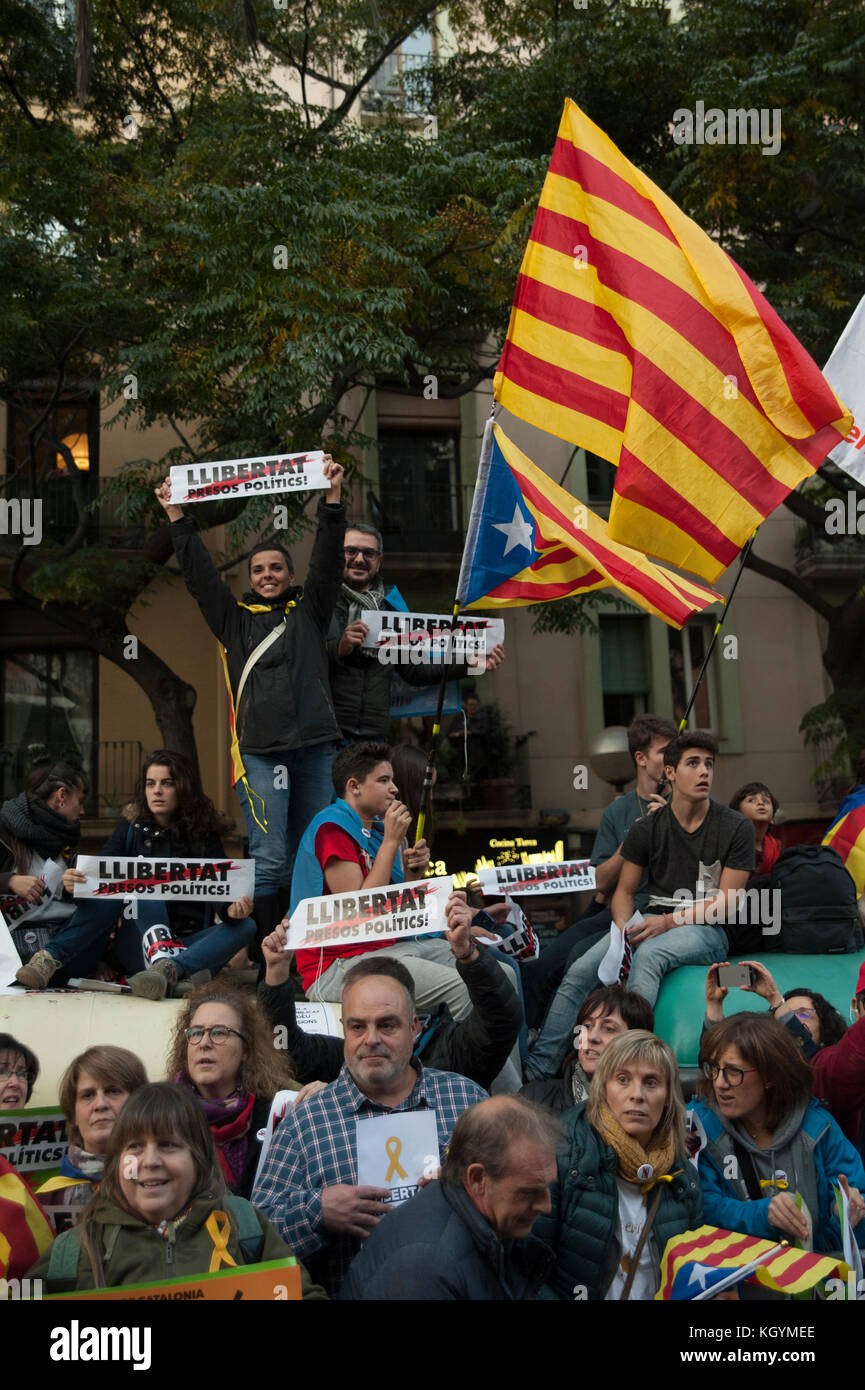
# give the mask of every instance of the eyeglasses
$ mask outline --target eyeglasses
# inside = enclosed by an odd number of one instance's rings
[[[26,1084],[28,1079],[28,1073],[26,1068],[16,1067],[13,1068],[5,1064],[0,1064],[0,1081],[5,1081],[11,1079],[17,1080]]]
[[[359,546],[344,546],[344,554],[349,558],[357,553],[367,559],[375,558],[380,554],[379,550],[375,548]]]
[[[702,1067],[703,1074],[714,1083],[720,1075],[724,1084],[734,1087],[741,1086],[745,1073],[757,1071],[753,1068],[742,1068],[735,1066],[720,1066],[715,1062],[705,1062]]]
[[[794,1017],[803,1022],[807,1022],[808,1019],[816,1018],[818,1016],[816,1009],[803,1009],[795,1011]]]
[[[208,1035],[211,1041],[217,1046],[223,1045],[231,1035],[239,1037],[245,1044],[247,1040],[243,1034],[229,1027],[222,1025],[207,1027],[197,1026],[188,1027],[185,1031],[185,1035],[189,1043],[196,1045],[202,1042],[204,1036]]]

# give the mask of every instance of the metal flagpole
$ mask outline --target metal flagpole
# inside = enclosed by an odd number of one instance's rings
[[[758,527],[752,534],[741,553],[740,564],[729,595],[721,615],[716,624],[700,670],[679,725],[679,733],[683,732],[687,726],[688,720],[707,669],[709,661],[715,646],[725,619],[728,614],[735,592],[744,569],[746,561],[754,542]]]

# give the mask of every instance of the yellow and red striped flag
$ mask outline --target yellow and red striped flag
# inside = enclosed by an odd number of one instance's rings
[[[479,469],[456,597],[463,608],[487,608],[523,606],[613,586],[641,607],[677,628],[714,602],[724,602],[719,595],[689,579],[668,572],[641,553],[609,539],[604,522],[548,477],[506,436],[500,426],[488,421],[481,450]]]
[[[54,1233],[43,1209],[22,1177],[9,1162],[0,1156],[0,1277],[10,1279],[22,1277],[54,1239]]]
[[[495,379],[495,397],[513,414],[609,460],[618,467],[608,537],[715,581],[760,523],[850,430],[852,417],[805,350],[737,263],[623,154],[575,104],[568,99],[519,276],[507,338]]]
[[[865,894],[865,786],[857,786],[842,802],[838,815],[826,833],[822,843],[835,849],[843,861],[855,884],[857,898]]]
[[[667,1244],[661,1262],[659,1289],[655,1296],[656,1300],[694,1298],[699,1291],[711,1290],[711,1271],[725,1269],[729,1271],[753,1265],[754,1261],[769,1256],[773,1250],[778,1252],[747,1274],[747,1279],[788,1295],[802,1293],[831,1277],[846,1279],[850,1267],[838,1256],[824,1256],[789,1246],[779,1248],[775,1241],[741,1234],[710,1226],[703,1226],[671,1239]]]

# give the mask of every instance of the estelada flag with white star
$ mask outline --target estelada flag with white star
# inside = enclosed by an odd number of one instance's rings
[[[499,425],[487,421],[457,592],[459,606],[466,609],[522,606],[612,587],[641,607],[678,629],[694,614],[723,599],[716,592],[661,567],[641,552],[611,540],[605,522],[553,481],[506,436]]]
[[[744,1279],[788,1295],[803,1293],[831,1277],[846,1279],[850,1267],[837,1256],[827,1256],[801,1250],[796,1247],[711,1226],[703,1226],[674,1237],[667,1243],[660,1266],[660,1284],[655,1300],[691,1300],[708,1298]]]

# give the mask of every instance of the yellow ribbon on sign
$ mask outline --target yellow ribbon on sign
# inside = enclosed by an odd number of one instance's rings
[[[386,1140],[385,1149],[388,1156],[391,1161],[385,1179],[385,1184],[389,1184],[394,1173],[403,1180],[407,1180],[407,1172],[399,1163],[402,1146],[401,1140],[393,1135]]]
[[[236,1267],[236,1262],[229,1253],[227,1243],[231,1230],[230,1222],[225,1212],[219,1210],[215,1210],[208,1216],[205,1227],[213,1242],[214,1248],[210,1263],[208,1273],[218,1272],[222,1264],[229,1266]],[[220,1217],[224,1224],[220,1226]]]

